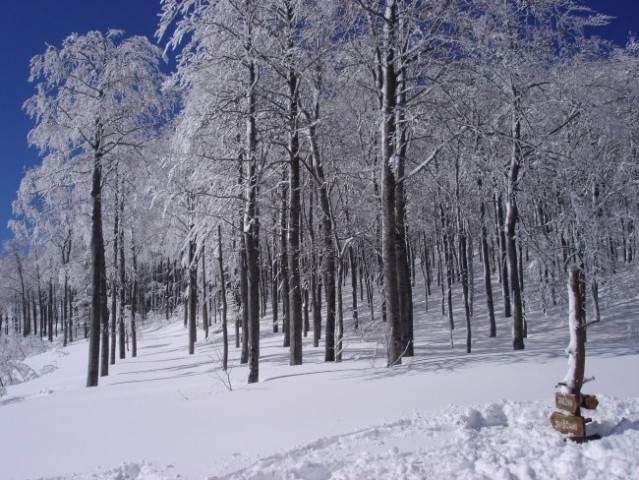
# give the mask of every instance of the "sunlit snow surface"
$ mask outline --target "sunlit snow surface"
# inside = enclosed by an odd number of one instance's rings
[[[97,388],[85,389],[87,345],[84,340],[31,357],[22,363],[37,375],[28,375],[24,383],[10,386],[0,400],[0,478],[5,479],[147,480],[156,479],[311,479],[639,479],[639,301],[635,296],[634,275],[618,276],[616,288],[606,288],[602,299],[604,322],[588,331],[586,374],[597,378],[583,387],[586,393],[597,394],[600,403],[587,429],[604,437],[582,445],[566,442],[550,427],[549,416],[554,410],[554,385],[566,375],[567,304],[556,306],[544,318],[532,298],[528,313],[530,334],[524,352],[512,352],[509,321],[498,316],[498,339],[489,339],[480,285],[476,285],[473,354],[466,354],[462,311],[456,312],[455,346],[451,350],[447,321],[434,297],[427,314],[423,303],[416,303],[416,357],[391,370],[384,366],[384,324],[365,321],[366,331],[355,334],[348,321],[343,363],[323,363],[323,348],[313,349],[310,337],[304,342],[305,364],[298,367],[288,367],[288,350],[281,347],[281,334],[270,334],[270,318],[264,319],[259,384],[246,385],[247,367],[239,365],[237,351],[232,347],[232,368],[228,379],[220,370],[220,328],[206,341],[200,335],[194,356],[187,355],[187,333],[179,320],[170,324],[148,321],[141,334],[138,358],[118,361]]]

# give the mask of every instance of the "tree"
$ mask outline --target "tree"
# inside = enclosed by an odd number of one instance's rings
[[[260,219],[258,202],[264,158],[258,150],[258,63],[259,39],[267,37],[258,35],[263,6],[255,0],[228,0],[212,3],[189,0],[162,0],[163,12],[158,35],[162,36],[175,22],[175,28],[166,48],[176,48],[183,43],[184,54],[180,57],[176,77],[180,84],[188,86],[186,102],[187,108],[195,111],[196,116],[184,116],[184,123],[189,132],[187,142],[197,141],[189,147],[197,155],[196,161],[205,161],[213,165],[228,164],[228,145],[231,145],[240,166],[240,184],[244,190],[241,234],[243,238],[245,261],[242,266],[246,276],[247,296],[242,303],[247,315],[247,326],[242,333],[247,342],[250,384],[259,380],[259,345]],[[210,89],[212,78],[218,79],[214,90]],[[195,98],[194,93],[206,94],[204,98]],[[222,162],[211,162],[219,158]]]
[[[483,73],[495,90],[488,97],[499,102],[495,117],[497,121],[489,128],[505,140],[500,149],[507,165],[502,174],[505,211],[503,229],[513,321],[513,349],[523,350],[526,331],[523,303],[523,288],[518,253],[522,246],[517,234],[522,215],[518,198],[524,173],[534,159],[543,156],[542,140],[545,134],[560,130],[572,119],[563,117],[557,125],[547,125],[545,117],[535,116],[549,104],[543,89],[552,82],[552,67],[563,59],[588,50],[588,45],[584,40],[586,27],[602,25],[607,19],[597,15],[593,11],[570,0],[526,0],[519,2],[501,1],[483,4],[476,11],[472,37],[478,40],[476,51]]]
[[[67,170],[77,167],[91,172],[91,267],[92,271],[91,328],[87,386],[98,385],[101,326],[103,335],[108,335],[107,285],[103,227],[102,198],[105,179],[123,146],[134,144],[140,145],[152,133],[163,112],[163,104],[160,89],[163,78],[159,68],[161,52],[144,37],[123,38],[121,31],[110,30],[105,34],[95,31],[82,35],[73,34],[66,38],[60,47],[49,46],[45,53],[32,58],[30,80],[37,83],[37,93],[25,103],[25,109],[35,122],[35,126],[28,135],[30,144],[38,147],[43,155],[59,158]],[[103,374],[109,370],[103,361]]]

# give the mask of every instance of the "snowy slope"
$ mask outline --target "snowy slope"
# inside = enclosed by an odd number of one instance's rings
[[[384,368],[383,325],[368,326],[365,334],[349,331],[342,364],[323,363],[323,349],[313,349],[308,338],[305,342],[305,365],[288,367],[288,350],[281,348],[281,337],[268,332],[269,320],[264,319],[259,384],[246,385],[247,368],[238,364],[238,353],[232,348],[232,368],[229,379],[220,370],[220,338],[217,332],[205,341],[201,337],[194,356],[187,355],[187,332],[180,323],[147,322],[142,333],[138,358],[119,361],[97,388],[85,389],[87,344],[83,341],[29,358],[26,362],[39,377],[8,388],[0,403],[0,476],[4,479],[56,478],[125,480],[230,478],[237,479],[450,479],[639,478],[639,343],[638,336],[639,301],[628,297],[633,279],[620,277],[626,284],[605,294],[604,322],[589,331],[586,373],[597,378],[583,390],[598,395],[600,403],[588,432],[601,432],[603,439],[583,445],[564,443],[548,422],[554,403],[554,385],[566,372],[565,346],[568,336],[563,305],[556,307],[547,318],[529,307],[530,334],[524,352],[511,351],[509,321],[499,319],[498,339],[487,338],[488,327],[478,302],[474,326],[473,354],[466,355],[461,317],[452,350],[445,318],[432,308],[428,313],[418,304],[416,357],[393,369]]]

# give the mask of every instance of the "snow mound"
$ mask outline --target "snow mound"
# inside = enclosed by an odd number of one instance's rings
[[[412,418],[362,430],[346,435],[325,438],[263,459],[248,467],[217,479],[234,480],[328,480],[332,479],[355,480],[366,478],[418,480],[459,479],[483,480],[510,479],[638,479],[639,465],[636,449],[639,444],[639,399],[625,400],[603,397],[597,417],[602,418],[591,425],[591,431],[603,434],[603,439],[581,445],[563,441],[563,437],[552,430],[548,418],[551,412],[547,404],[539,402],[518,403],[505,401],[480,407],[465,408],[452,406],[441,412],[427,415],[415,414]]]
[[[172,466],[168,466],[164,469],[160,469],[145,462],[141,463],[124,463],[117,467],[107,471],[82,474],[78,474],[70,476],[58,477],[51,477],[48,480],[144,480],[175,480],[181,478],[180,476],[170,472]]]

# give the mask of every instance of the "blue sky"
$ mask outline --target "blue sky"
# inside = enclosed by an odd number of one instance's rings
[[[29,61],[33,56],[43,52],[47,44],[58,45],[70,32],[84,33],[90,30],[114,28],[125,30],[128,35],[140,34],[152,37],[155,31],[160,9],[159,0],[0,0],[0,83],[0,243],[12,236],[5,226],[12,215],[11,206],[24,171],[39,161],[36,150],[28,148],[26,136],[33,124],[22,110],[22,104],[33,93],[33,85],[28,82]],[[599,32],[603,36],[624,45],[629,31],[639,33],[639,0],[585,0],[587,4],[600,11],[618,17],[611,26]]]

